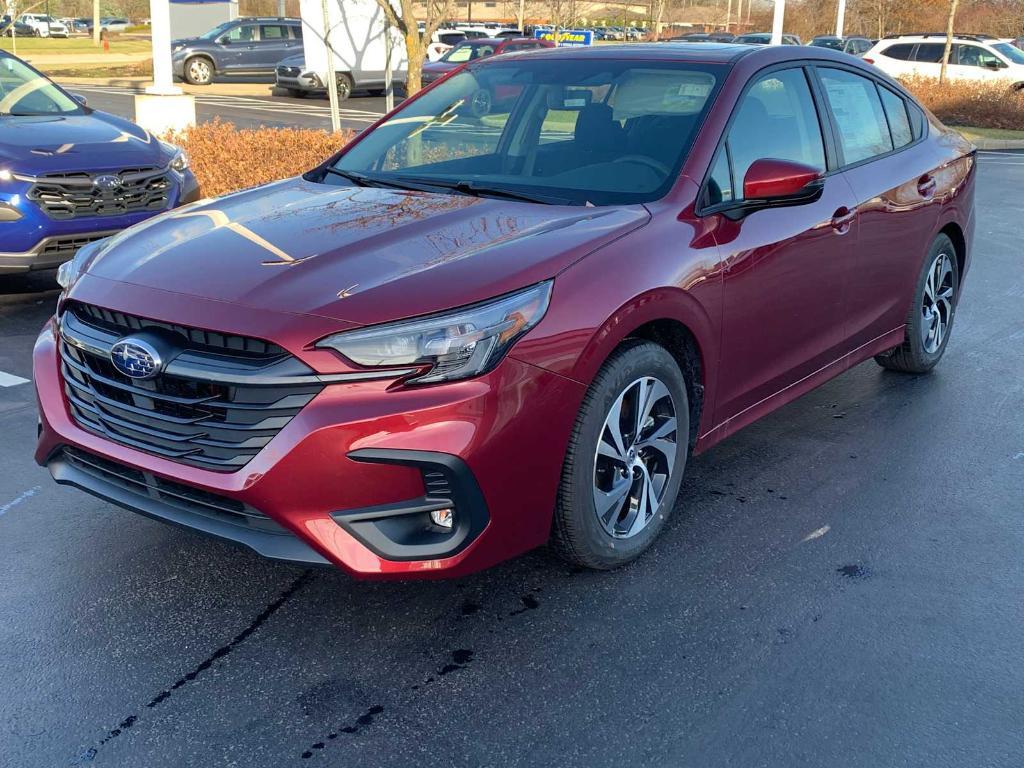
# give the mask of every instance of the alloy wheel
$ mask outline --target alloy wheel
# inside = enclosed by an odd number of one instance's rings
[[[618,539],[632,538],[645,528],[658,513],[673,471],[677,449],[677,424],[675,403],[669,390],[661,380],[653,377],[643,377],[632,382],[617,397],[605,418],[595,455],[593,497],[597,518],[607,534]]]
[[[211,68],[208,62],[203,59],[197,58],[189,62],[189,72],[191,80],[198,84],[204,84],[209,82],[212,75]]]
[[[923,347],[928,354],[933,354],[940,349],[948,331],[953,314],[954,282],[952,263],[949,255],[943,252],[937,256],[930,267],[924,288],[922,306],[921,338]]]

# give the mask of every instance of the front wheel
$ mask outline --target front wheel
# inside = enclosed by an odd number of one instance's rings
[[[209,85],[212,81],[214,73],[214,69],[210,60],[204,57],[196,56],[187,60],[184,65],[184,79],[189,83],[195,85]]]
[[[959,274],[955,248],[947,235],[939,235],[933,243],[917,281],[914,295],[906,322],[905,338],[902,344],[889,352],[875,357],[876,362],[885,369],[907,373],[924,373],[930,371],[942,358],[952,329],[959,292]]]
[[[602,367],[587,392],[570,439],[554,519],[552,539],[555,550],[568,561],[589,568],[607,570],[626,564],[646,551],[663,528],[677,499],[688,451],[689,417],[686,381],[674,359],[663,347],[652,342],[633,340],[618,348]]]

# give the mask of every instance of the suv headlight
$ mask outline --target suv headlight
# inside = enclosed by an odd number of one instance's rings
[[[169,163],[169,167],[176,172],[182,173],[189,168],[189,162],[186,153],[179,147],[170,143],[161,141],[161,143],[165,149],[172,153],[172,157]]]
[[[335,334],[318,342],[316,347],[333,349],[357,364],[370,367],[413,366],[431,365],[430,370],[409,380],[418,383],[434,383],[462,379],[485,373],[497,364],[514,343],[541,320],[548,307],[552,283],[547,281],[518,292],[476,305],[435,315]]]

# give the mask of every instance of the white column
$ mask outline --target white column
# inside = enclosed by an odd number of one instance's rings
[[[152,85],[147,87],[144,94],[135,96],[135,122],[158,136],[170,131],[181,131],[195,125],[196,119],[194,97],[185,94],[173,81],[169,0],[150,0],[152,47],[154,76]]]
[[[841,38],[844,34],[844,27],[846,4],[846,0],[838,0],[836,27],[835,35]]]
[[[785,0],[775,0],[775,5],[773,19],[773,25],[771,37],[771,45],[782,45],[782,40],[785,6]]]

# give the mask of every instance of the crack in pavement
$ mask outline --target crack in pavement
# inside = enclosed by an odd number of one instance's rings
[[[309,581],[314,572],[307,570],[300,575],[279,597],[272,602],[244,629],[226,644],[216,650],[193,669],[174,682],[171,686],[161,691],[144,705],[146,709],[153,709],[168,699],[175,691],[196,679],[200,674],[208,669],[218,660],[223,658],[252,635],[262,625],[290,598]],[[135,725],[141,715],[131,714],[123,719],[93,746],[83,751],[72,763],[79,764],[92,761],[98,753],[100,748]]]

